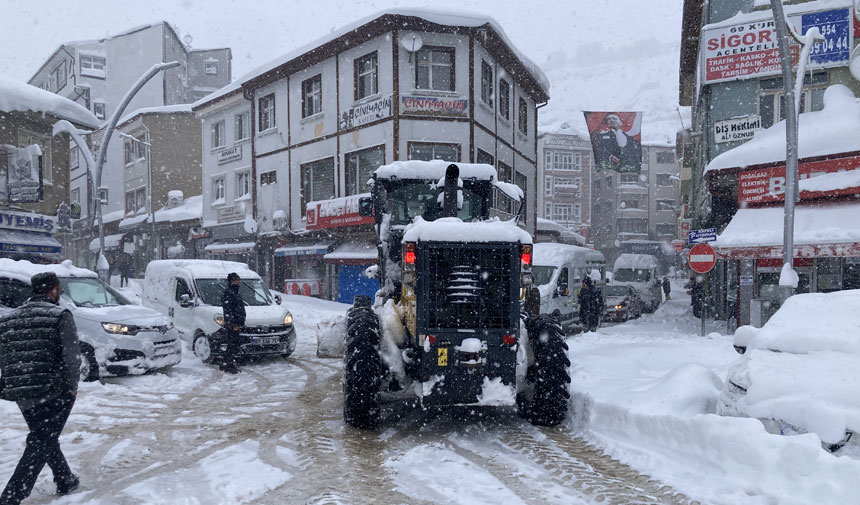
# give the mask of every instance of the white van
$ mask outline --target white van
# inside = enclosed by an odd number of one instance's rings
[[[181,362],[181,348],[177,331],[168,318],[152,309],[133,304],[118,292],[98,279],[95,272],[73,266],[71,261],[67,260],[60,264],[41,265],[22,260],[0,259],[0,315],[20,306],[32,295],[30,280],[34,274],[53,271],[58,277],[63,291],[58,305],[71,310],[79,336],[82,361],[81,379],[94,380],[107,375],[134,375],[171,367]]]
[[[534,252],[532,272],[535,286],[539,287],[541,298],[541,313],[552,314],[559,318],[563,326],[571,326],[579,322],[579,314],[578,295],[585,275],[589,275],[596,286],[601,288],[605,283],[606,266],[604,256],[598,251],[583,247],[556,243],[536,243],[533,247]]]
[[[282,304],[279,296],[273,297],[259,275],[243,263],[212,260],[156,260],[148,264],[143,285],[142,304],[170,317],[183,339],[190,343],[194,352],[204,363],[212,362],[220,353],[226,332],[220,298],[227,286],[226,276],[233,271],[241,278],[240,294],[246,305],[246,321],[240,332],[242,339],[239,357],[272,355],[286,357],[292,354],[296,346],[296,336],[292,315]]]
[[[645,311],[651,313],[657,309],[662,301],[662,288],[661,279],[658,274],[659,261],[654,255],[625,253],[618,256],[614,265],[612,275],[612,283],[630,285],[638,291]]]

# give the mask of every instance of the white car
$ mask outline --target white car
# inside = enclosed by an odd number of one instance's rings
[[[135,375],[170,367],[181,362],[181,346],[177,332],[170,320],[152,309],[132,304],[119,293],[99,280],[94,272],[73,266],[69,259],[60,264],[46,265],[34,264],[24,260],[0,259],[0,305],[10,310],[19,306],[31,296],[30,278],[37,273],[51,271],[58,275],[63,293],[59,302],[60,306],[69,309],[73,315],[77,329],[81,348],[82,366],[81,377],[85,380],[96,380],[101,376]]]
[[[731,367],[717,406],[718,414],[759,418],[770,432],[783,434],[816,433],[826,449],[835,450],[847,443],[860,426],[860,349],[860,289],[837,292],[800,294],[790,297],[761,329],[745,325],[735,332],[734,347],[744,354],[740,361]]]
[[[651,313],[656,311],[662,301],[663,294],[661,281],[658,272],[659,263],[655,256],[647,254],[640,254],[622,253],[616,260],[613,267],[612,278],[613,284],[626,284],[636,289],[643,303],[643,311]]]
[[[555,243],[536,243],[533,247],[534,253],[532,271],[534,282],[541,294],[540,313],[555,315],[564,327],[569,327],[579,322],[578,294],[582,286],[582,281],[585,275],[589,276],[598,288],[603,288],[605,281],[605,258],[599,251],[577,246]]]

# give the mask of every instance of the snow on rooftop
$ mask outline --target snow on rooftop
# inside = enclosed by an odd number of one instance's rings
[[[242,84],[269,71],[289,62],[314,49],[351,32],[368,23],[385,15],[394,15],[418,17],[430,22],[441,25],[450,26],[476,27],[490,25],[522,62],[545,92],[549,93],[550,81],[540,67],[522,54],[512,43],[499,24],[491,18],[484,15],[473,13],[427,9],[403,8],[393,8],[384,10],[363,18],[332,31],[327,35],[313,41],[268,62],[256,68],[217,91],[195,102],[192,106],[196,108],[217,99],[228,95],[240,89]]]
[[[824,94],[824,108],[820,111],[799,114],[798,139],[798,154],[800,159],[851,152],[860,150],[860,136],[855,133],[860,131],[860,102],[847,86],[839,84],[828,87]],[[739,146],[723,153],[711,160],[705,168],[705,173],[731,168],[739,168],[768,163],[786,161],[786,122],[783,120],[770,127],[755,134],[754,138]]]
[[[537,219],[536,230],[546,232],[554,232],[558,233],[560,237],[574,239],[579,244],[585,244],[586,242],[585,237],[573,231],[561,224],[551,220],[539,217]]]
[[[798,204],[795,209],[794,245],[809,245],[855,243],[860,242],[860,202],[825,202],[812,205]],[[719,247],[750,247],[783,245],[784,208],[780,205],[776,207],[741,208],[712,245]]]
[[[801,200],[804,196],[803,193],[808,192],[820,192],[844,190],[851,188],[860,188],[860,170],[856,169],[843,172],[816,174],[816,176],[805,179],[798,180]]]
[[[37,264],[24,260],[14,260],[6,258],[0,258],[0,271],[4,277],[9,277],[29,283],[32,276],[44,272],[53,272],[59,277],[97,277],[96,273],[86,269],[75,267],[70,260],[66,260],[59,264]]]
[[[658,263],[657,259],[655,256],[647,254],[642,254],[624,253],[619,255],[614,264],[614,271],[620,268],[641,269],[658,268]]]
[[[156,223],[165,222],[175,222],[202,218],[202,195],[196,195],[186,198],[182,204],[173,208],[161,208],[155,212],[155,219]],[[149,214],[142,214],[136,216],[122,219],[119,225],[120,228],[127,228],[143,222],[150,222]]]
[[[118,125],[120,125],[134,118],[139,115],[150,114],[192,113],[192,104],[176,104],[172,105],[140,108],[128,114],[127,114],[119,120]]]
[[[15,111],[30,111],[47,114],[92,128],[98,128],[101,122],[88,110],[82,106],[66,98],[28,84],[10,79],[4,76],[0,76],[0,111],[10,112]]]
[[[513,220],[505,221],[494,218],[485,221],[473,222],[464,222],[456,217],[442,218],[432,221],[426,221],[418,216],[414,222],[403,235],[403,242],[431,241],[442,242],[452,241],[472,243],[501,242],[507,243],[516,242],[523,244],[532,244],[532,237],[528,232],[517,226]]]
[[[534,248],[533,265],[556,266],[560,266],[566,263],[572,262],[580,258],[595,261],[604,261],[603,255],[598,251],[578,246],[555,243],[535,243]]]

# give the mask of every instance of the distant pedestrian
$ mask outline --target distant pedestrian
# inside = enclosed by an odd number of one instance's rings
[[[68,494],[79,486],[79,479],[72,472],[61,450],[58,439],[70,414],[75,401],[81,365],[77,332],[72,313],[57,306],[61,291],[58,278],[53,272],[35,274],[30,280],[34,295],[15,311],[0,318],[0,398],[17,402],[30,431],[22,457],[0,497],[0,505],[16,505],[29,496],[42,469],[46,463],[52,471],[58,495]]]
[[[123,254],[120,264],[120,287],[128,287],[128,282],[129,276],[131,269],[131,259],[127,256]]]
[[[705,295],[702,283],[698,282],[694,275],[690,280],[690,289],[688,292],[691,296],[691,303],[694,317],[698,318],[702,318],[702,311],[704,303]]]
[[[580,320],[586,332],[591,331],[595,331],[599,327],[600,317],[605,310],[600,289],[594,286],[593,282],[589,276],[583,277],[582,287],[578,295],[578,299],[580,314]]]
[[[228,373],[234,374],[239,372],[236,362],[236,356],[239,352],[240,340],[240,330],[245,323],[246,313],[243,300],[239,291],[241,281],[239,275],[231,272],[227,277],[228,284],[221,297],[221,301],[226,332],[226,347],[220,369]]]
[[[664,276],[662,280],[662,287],[665,297],[665,301],[669,301],[670,300],[671,284],[668,278],[668,276]]]

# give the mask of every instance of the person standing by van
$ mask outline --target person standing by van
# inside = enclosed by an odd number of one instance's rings
[[[61,290],[58,277],[52,272],[42,272],[31,277],[31,284],[34,295],[23,305],[0,320],[0,398],[17,403],[30,431],[27,437],[24,453],[0,497],[0,505],[17,505],[30,495],[40,472],[46,464],[51,468],[56,486],[57,494],[64,495],[76,489],[80,481],[72,472],[63,454],[58,440],[75,402],[81,363],[76,326],[71,312],[58,306]]]
[[[667,276],[664,276],[662,280],[662,287],[665,297],[665,301],[669,301],[671,298],[670,299],[671,286],[670,282]]]
[[[228,373],[235,374],[239,372],[236,362],[236,356],[239,352],[241,327],[245,325],[246,314],[244,303],[239,292],[241,280],[237,273],[233,272],[228,274],[227,279],[228,284],[222,295],[221,300],[225,327],[227,331],[227,336],[226,347],[220,369]]]
[[[578,295],[578,301],[580,309],[580,319],[584,327],[585,332],[596,331],[599,325],[600,316],[604,310],[600,289],[596,287],[590,277],[586,275],[583,279],[582,287]]]

